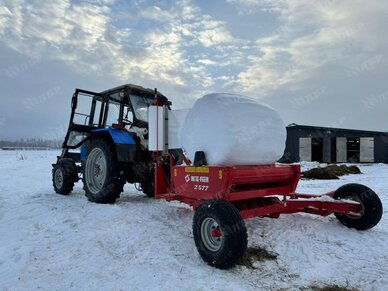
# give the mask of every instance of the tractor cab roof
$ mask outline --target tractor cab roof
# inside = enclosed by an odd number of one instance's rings
[[[155,97],[155,90],[132,84],[127,84],[119,86],[100,92],[100,94],[105,95],[107,94],[114,98],[115,94],[122,91],[126,91],[128,95],[133,95],[149,99],[154,99]],[[157,91],[157,96],[159,100],[164,101],[168,101],[168,98],[161,93]]]

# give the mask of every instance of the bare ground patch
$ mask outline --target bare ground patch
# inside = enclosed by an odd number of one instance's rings
[[[245,253],[243,258],[239,264],[239,265],[246,266],[246,267],[251,269],[255,269],[254,265],[253,267],[254,262],[258,261],[275,260],[277,259],[278,254],[266,250],[266,249],[259,247],[248,247]]]
[[[331,179],[339,179],[339,175],[340,176],[351,174],[361,174],[361,173],[360,169],[356,166],[339,165],[333,164],[334,165],[329,165],[325,167],[320,167],[311,169],[302,173],[302,178],[307,179],[320,179],[324,180]]]
[[[358,289],[350,287],[338,286],[340,285],[332,284],[334,285],[329,285],[321,287],[317,286],[311,286],[311,290],[316,291],[358,291]]]

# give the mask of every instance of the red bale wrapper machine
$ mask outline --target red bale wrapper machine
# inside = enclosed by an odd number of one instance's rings
[[[301,212],[324,216],[334,214],[340,223],[348,227],[360,230],[366,230],[375,226],[380,220],[382,216],[382,204],[375,192],[366,186],[358,184],[347,184],[334,191],[320,195],[302,194],[295,192],[301,173],[300,165],[286,165],[282,164],[247,166],[207,166],[205,153],[198,151],[193,164],[185,158],[182,159],[186,165],[175,165],[176,157],[168,151],[168,114],[170,102],[155,102],[150,108],[149,133],[150,144],[155,162],[154,185],[155,199],[176,200],[191,205],[195,211],[193,222],[193,233],[196,246],[202,259],[210,265],[222,269],[228,269],[238,263],[242,258],[247,247],[247,232],[244,219],[259,217],[277,218],[282,214],[289,214]]]

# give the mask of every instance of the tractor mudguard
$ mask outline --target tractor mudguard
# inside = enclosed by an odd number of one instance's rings
[[[91,131],[92,139],[102,135],[105,139],[108,135],[111,140],[115,146],[118,161],[123,162],[130,162],[134,161],[135,156],[137,147],[136,142],[129,132],[120,129],[110,128],[103,128],[97,129]]]

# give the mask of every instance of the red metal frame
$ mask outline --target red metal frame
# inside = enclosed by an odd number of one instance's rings
[[[177,200],[192,206],[196,209],[203,201],[211,199],[222,199],[232,202],[239,210],[242,218],[265,217],[277,218],[281,214],[287,214],[301,212],[324,216],[334,213],[352,214],[361,212],[362,208],[361,204],[353,201],[343,201],[330,199],[334,192],[317,195],[295,193],[301,172],[299,165],[272,165],[250,166],[208,166],[196,167],[188,165],[184,166],[178,166],[174,165],[172,157],[168,156],[170,172],[166,174],[163,164],[163,156],[155,155],[156,159],[155,176],[155,199]]]

